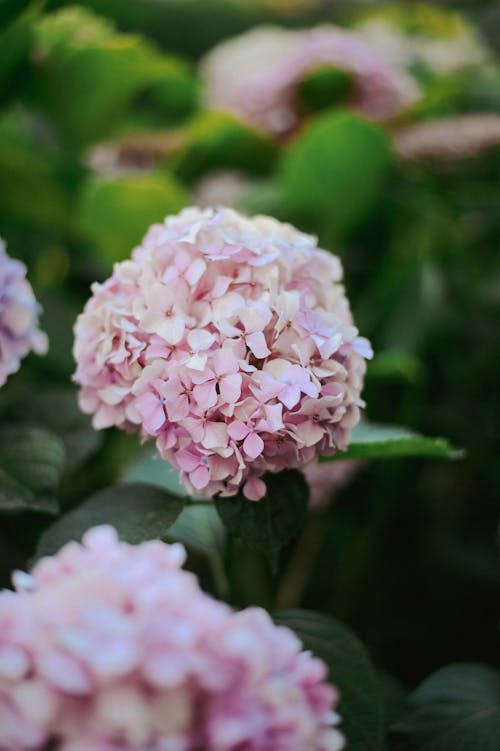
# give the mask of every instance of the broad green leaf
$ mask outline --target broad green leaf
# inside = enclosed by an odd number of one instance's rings
[[[393,727],[391,749],[397,751],[498,751],[500,740],[500,671],[487,665],[472,663],[458,663],[442,668],[423,681],[409,697],[404,713]]]
[[[40,540],[37,552],[38,556],[54,554],[62,545],[71,540],[79,540],[87,529],[100,524],[112,524],[122,539],[132,543],[138,543],[150,539],[163,538],[183,508],[183,500],[153,485],[137,483],[134,484],[121,484],[109,487],[93,495],[79,506],[59,519],[45,531]]]
[[[4,186],[0,193],[0,212],[2,217],[21,224],[33,225],[51,229],[68,226],[70,216],[68,199],[59,182],[53,159],[50,154],[44,152],[29,133],[30,127],[36,127],[35,121],[20,108],[13,108],[5,113],[0,122],[0,184]]]
[[[53,434],[39,428],[30,427],[2,426],[0,430],[0,513],[17,513],[30,510],[51,513],[57,513],[58,506],[56,494],[64,468],[65,456],[64,446],[61,440]]]
[[[182,179],[191,182],[210,170],[225,169],[241,170],[255,175],[268,174],[271,170],[276,156],[277,148],[271,139],[240,121],[228,113],[207,111],[200,114],[189,123],[183,129],[176,131],[179,145],[178,149],[166,161]]]
[[[227,584],[223,561],[226,539],[225,530],[220,517],[212,503],[203,501],[190,505],[188,500],[190,496],[179,479],[179,473],[167,463],[154,450],[149,452],[127,470],[123,477],[125,482],[147,482],[172,492],[178,496],[186,498],[186,504],[174,523],[169,529],[166,536],[168,540],[181,542],[188,548],[205,557],[210,565],[214,579],[217,584],[219,594],[227,593]]]
[[[389,349],[378,353],[374,360],[368,364],[367,378],[373,379],[405,381],[412,384],[420,382],[425,372],[424,366],[422,362],[415,354],[399,349]]]
[[[338,710],[342,718],[341,730],[346,738],[346,744],[349,751],[381,751],[384,747],[384,715],[378,679],[365,647],[345,625],[330,616],[306,610],[290,610],[275,613],[273,617],[277,623],[291,628],[303,642],[304,647],[325,661],[329,669],[329,680],[340,689],[341,698]]]
[[[407,429],[399,427],[364,422],[354,428],[351,441],[346,452],[340,451],[330,457],[322,457],[321,462],[351,458],[359,458],[376,459],[414,457],[450,459],[460,458],[462,453],[451,446],[445,438],[427,437]]]
[[[307,74],[298,85],[298,98],[299,104],[306,112],[316,112],[345,102],[352,93],[354,86],[354,81],[352,76],[344,70],[330,66],[323,66]]]
[[[34,93],[37,103],[50,113],[72,145],[81,146],[103,137],[110,132],[124,108],[135,94],[158,84],[163,88],[163,97],[171,79],[174,87],[178,86],[180,78],[188,74],[184,63],[164,55],[147,40],[139,36],[117,33],[110,22],[81,7],[73,6],[45,16],[35,27],[36,39],[35,57],[37,68],[37,85]]]
[[[150,224],[157,222],[162,222],[166,215],[176,213],[185,206],[188,200],[183,188],[177,181],[165,174],[153,173],[152,174],[132,175],[109,179],[95,176],[89,178],[83,187],[77,211],[81,228],[94,242],[101,252],[102,258],[110,264],[129,257],[133,247],[140,242]]]
[[[267,492],[264,498],[257,502],[250,501],[242,495],[231,498],[216,498],[216,507],[229,533],[234,535],[250,547],[266,555],[275,570],[279,554],[282,548],[299,534],[306,513],[309,490],[303,474],[295,470],[286,470],[277,474],[268,474],[264,477],[267,487]]]
[[[8,86],[9,80],[19,66],[28,56],[32,40],[32,27],[35,20],[39,15],[42,2],[33,2],[26,7],[6,25],[0,24],[0,98],[4,100],[6,91],[10,93],[12,85]]]
[[[11,400],[9,414],[15,414],[16,420],[36,426],[47,428],[53,433],[61,438],[64,444],[66,456],[65,467],[65,474],[72,472],[80,466],[93,454],[97,451],[103,441],[104,435],[102,431],[97,431],[92,428],[89,416],[82,413],[78,406],[76,387],[62,386],[34,389],[32,384],[27,383]]]
[[[147,452],[143,455],[134,463],[130,466],[128,466],[122,478],[123,482],[142,482],[152,484],[169,491],[177,496],[184,497],[188,500],[191,496],[190,495],[180,481],[178,471],[160,457],[156,449],[149,448]]]
[[[336,234],[345,232],[355,225],[374,204],[382,188],[391,159],[390,143],[386,133],[376,125],[352,114],[339,111],[319,116],[294,140],[284,152],[279,172],[279,178],[285,197],[293,211],[323,226],[328,225]]]

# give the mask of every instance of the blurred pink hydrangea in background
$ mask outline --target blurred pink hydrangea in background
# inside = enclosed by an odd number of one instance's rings
[[[22,359],[31,351],[41,355],[46,354],[48,347],[48,342],[46,334],[38,329],[38,317],[41,309],[35,298],[32,287],[26,278],[26,266],[20,261],[9,257],[6,252],[5,244],[0,238],[0,386],[4,385],[9,375],[18,371]]]
[[[300,116],[297,105],[297,87],[309,73],[329,65],[352,75],[354,87],[349,106],[369,118],[379,121],[391,120],[419,100],[420,92],[417,83],[404,69],[388,61],[353,32],[331,25],[324,25],[312,29],[288,30],[275,27],[259,27],[220,44],[203,59],[201,67],[206,106],[234,113],[265,131],[279,135],[291,132],[299,124]]]
[[[321,509],[326,507],[343,487],[347,485],[354,477],[362,466],[362,462],[354,460],[338,460],[340,461],[321,463],[312,463],[305,468],[304,474],[310,490],[309,501],[309,509]]]
[[[151,227],[130,260],[115,265],[113,275],[103,284],[93,284],[93,293],[75,327],[76,382],[80,384],[80,406],[93,415],[94,428],[117,427],[141,432],[144,439],[155,438],[160,455],[178,470],[187,489],[208,496],[233,496],[241,489],[247,498],[257,501],[266,494],[262,474],[290,468],[303,468],[319,456],[347,448],[353,427],[359,422],[365,362],[373,353],[367,340],[358,336],[341,281],[342,269],[337,257],[317,247],[315,238],[266,216],[245,217],[230,209],[190,209]]]
[[[195,576],[181,569],[185,556],[183,547],[154,541],[135,546],[119,542],[113,527],[96,527],[85,534],[82,545],[71,541],[55,556],[41,559],[30,574],[16,572],[13,578],[17,592],[0,592],[0,748],[4,751],[30,751],[43,748],[58,751],[191,751],[202,748],[206,751],[337,751],[343,747],[343,737],[336,728],[338,691],[326,681],[326,664],[301,649],[301,642],[288,628],[275,626],[265,611],[253,607],[237,613],[201,591]]]

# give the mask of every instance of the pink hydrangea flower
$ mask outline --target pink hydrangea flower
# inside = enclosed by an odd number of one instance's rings
[[[0,592],[0,748],[4,751],[31,751],[49,748],[54,751],[271,751],[340,751],[344,739],[336,728],[338,691],[326,681],[326,664],[301,649],[300,640],[287,628],[275,626],[265,611],[253,607],[237,613],[202,592],[195,577],[181,568],[186,554],[181,546],[154,541],[135,546],[119,542],[113,527],[96,527],[85,534],[83,544],[69,543],[55,556],[38,561],[31,574],[16,572],[13,578],[16,590]]]
[[[143,439],[155,439],[161,456],[179,470],[186,487],[206,495],[233,496],[241,490],[254,501],[266,494],[262,474],[292,467],[302,468],[320,455],[347,448],[352,429],[359,421],[365,360],[372,355],[369,343],[357,334],[341,282],[342,272],[338,258],[316,246],[316,239],[268,217],[247,218],[230,209],[192,209],[150,228],[142,244],[134,250],[132,260],[117,264],[110,279],[93,287],[93,295],[76,324],[75,357],[77,361],[76,381],[81,385],[80,403],[83,410],[93,414],[96,429],[113,425],[141,432]]]
[[[393,118],[416,102],[420,95],[417,84],[404,68],[389,61],[357,34],[333,25],[325,25],[314,28],[301,30],[289,30],[272,27],[259,27],[220,44],[206,56],[202,64],[205,102],[210,107],[231,112],[264,130],[278,135],[292,131],[299,124],[300,114],[297,108],[297,86],[306,75],[322,67],[331,66],[342,70],[352,76],[354,84],[351,106],[360,113],[377,121],[383,121]]]
[[[47,335],[38,329],[38,316],[40,312],[40,307],[36,300],[31,286],[26,278],[26,267],[22,262],[7,255],[4,242],[0,238],[0,386],[4,385],[9,375],[19,370],[21,360],[31,351],[41,355],[46,353],[48,348]]]

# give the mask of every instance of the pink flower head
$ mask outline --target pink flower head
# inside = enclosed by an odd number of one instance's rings
[[[275,626],[265,611],[254,607],[235,614],[228,606],[203,593],[193,575],[181,569],[185,556],[182,546],[153,541],[136,546],[118,542],[114,528],[102,526],[86,532],[82,544],[68,543],[57,555],[40,560],[29,575],[18,571],[13,578],[16,590],[0,592],[0,746],[3,751],[33,751],[38,748],[59,751],[190,751],[202,748],[206,751],[337,751],[343,747],[343,738],[335,726],[340,721],[334,710],[339,694],[326,680],[326,665],[302,649],[300,641],[289,629]]]
[[[21,360],[31,351],[41,355],[46,353],[48,348],[48,342],[46,334],[38,329],[38,316],[41,309],[34,296],[32,288],[26,278],[26,268],[23,263],[16,259],[12,259],[7,255],[4,242],[0,239],[0,386],[4,385],[9,375],[19,370]]]
[[[81,385],[80,400],[82,410],[93,413],[95,428],[112,425],[141,432],[143,439],[155,439],[161,456],[179,470],[186,487],[206,495],[233,496],[241,490],[253,501],[266,494],[262,475],[289,467],[302,468],[321,454],[346,448],[353,427],[359,421],[365,358],[372,356],[369,342],[358,336],[341,283],[341,265],[335,256],[317,247],[315,239],[268,217],[247,218],[230,209],[189,209],[152,227],[130,260],[116,265],[110,280],[93,287],[93,295],[77,322],[75,332],[76,381]]]
[[[272,27],[259,27],[222,43],[208,54],[202,64],[206,104],[213,108],[230,111],[268,132],[278,134],[290,132],[298,125],[300,115],[296,105],[297,86],[306,75],[317,69],[329,66],[341,69],[352,76],[354,87],[351,104],[353,108],[366,116],[378,121],[391,119],[410,106],[420,97],[416,81],[400,66],[388,61],[383,54],[375,50],[358,34],[333,25],[324,25],[312,29],[288,30]]]

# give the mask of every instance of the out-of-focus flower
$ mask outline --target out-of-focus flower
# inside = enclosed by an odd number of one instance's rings
[[[382,121],[393,118],[415,103],[419,97],[419,90],[415,80],[404,71],[391,63],[354,33],[332,25],[325,25],[310,29],[294,31],[271,27],[259,27],[219,45],[207,55],[202,63],[205,103],[212,108],[233,112],[266,131],[278,134],[288,133],[298,125],[300,118],[298,88],[307,75],[322,68],[334,68],[349,74],[353,81],[348,102],[342,102],[370,118]]]
[[[335,462],[315,463],[311,464],[305,469],[304,474],[310,490],[309,503],[309,508],[316,509],[324,508],[332,499],[354,476],[358,471],[362,463],[355,460],[333,461]]]
[[[7,255],[4,242],[0,239],[0,387],[6,382],[8,376],[19,369],[21,360],[31,351],[41,355],[46,353],[48,346],[47,335],[38,329],[38,317],[41,309],[34,296],[33,290],[26,278],[26,267],[22,262]]]
[[[93,295],[76,324],[74,353],[77,364],[75,379],[81,386],[80,405],[85,412],[93,413],[95,428],[113,426],[142,432],[143,438],[155,438],[160,455],[180,471],[185,486],[206,496],[233,496],[242,488],[246,497],[256,501],[266,493],[261,475],[293,467],[302,468],[320,456],[347,448],[352,429],[359,422],[365,358],[372,356],[369,342],[358,336],[341,282],[342,270],[338,258],[316,246],[316,239],[266,216],[245,217],[230,209],[189,209],[152,226],[130,260],[116,265],[110,280],[92,287]]]
[[[416,65],[423,66],[436,75],[452,74],[465,68],[484,64],[489,58],[488,52],[477,31],[466,23],[459,14],[446,12],[440,9],[415,4],[415,8],[410,8],[406,5],[401,10],[388,8],[377,12],[365,19],[356,26],[355,31],[374,49],[385,55],[394,65],[410,68]]]
[[[193,187],[193,203],[203,208],[214,206],[219,206],[236,207],[238,203],[254,184],[251,178],[241,172],[234,170],[215,170],[204,175]]]
[[[500,116],[489,113],[484,113],[443,118],[427,121],[402,128],[394,133],[394,143],[396,151],[404,159],[412,161],[419,161],[428,159],[441,160],[450,160],[467,158],[477,156],[489,149],[500,145]]]
[[[153,541],[134,546],[119,542],[113,527],[96,527],[85,534],[82,545],[69,542],[56,556],[40,560],[30,574],[15,572],[13,579],[17,592],[0,592],[0,723],[2,751],[30,751],[49,748],[55,751],[190,751],[202,748],[208,751],[304,751],[340,751],[344,739],[336,727],[340,717],[334,712],[339,692],[326,681],[326,664],[301,649],[301,642],[289,629],[275,626],[265,611],[254,607],[235,614],[228,606],[203,593],[193,575],[181,569],[185,554],[182,546]]]

